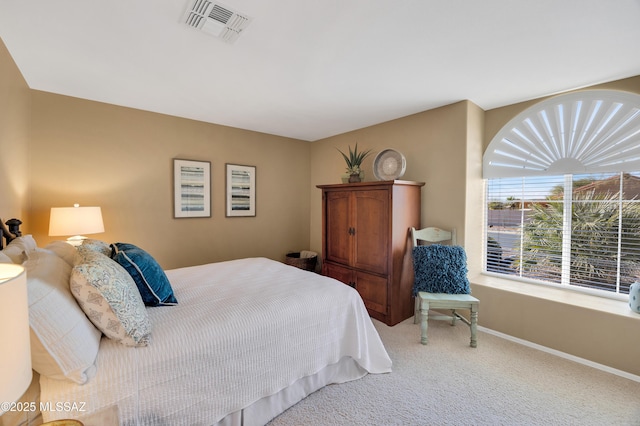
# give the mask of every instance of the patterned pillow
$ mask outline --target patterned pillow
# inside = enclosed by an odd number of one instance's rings
[[[108,337],[128,346],[146,346],[150,340],[151,326],[145,306],[134,282],[128,273],[117,263],[101,253],[79,247],[77,261],[71,273],[70,286],[72,293],[89,319]]]
[[[112,251],[112,258],[122,266],[124,267],[134,280],[137,286],[145,305],[150,306],[175,305],[178,303],[175,297],[170,283],[164,271],[161,267],[149,253],[132,244],[124,243],[116,243],[111,245]]]
[[[111,257],[111,248],[109,244],[103,241],[94,239],[84,239],[80,247],[101,253],[107,257]]]
[[[461,294],[470,294],[470,285],[467,276],[467,262],[465,250],[460,246],[450,246],[435,244],[434,245],[418,246],[413,249],[413,259],[415,278],[413,292],[414,296],[421,291],[436,293]]]

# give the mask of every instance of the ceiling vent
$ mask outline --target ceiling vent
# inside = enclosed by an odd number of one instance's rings
[[[251,18],[246,15],[229,8],[219,3],[206,0],[195,0],[190,8],[186,12],[185,20],[186,24],[220,39],[230,44],[234,43],[241,33],[251,22]]]

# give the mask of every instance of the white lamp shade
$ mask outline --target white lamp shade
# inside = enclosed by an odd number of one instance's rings
[[[28,304],[26,272],[22,266],[11,264],[0,264],[0,342],[2,342],[2,349],[0,353],[0,402],[13,402],[19,400],[31,383],[32,377]],[[4,411],[6,403],[0,407],[0,416]]]
[[[49,236],[69,236],[100,233],[104,232],[104,226],[100,207],[78,207],[51,207],[49,231]]]

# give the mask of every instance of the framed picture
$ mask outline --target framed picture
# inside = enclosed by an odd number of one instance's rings
[[[256,216],[256,167],[230,164],[226,164],[226,217],[245,217]]]
[[[211,217],[211,166],[210,162],[178,159],[174,159],[174,218]]]

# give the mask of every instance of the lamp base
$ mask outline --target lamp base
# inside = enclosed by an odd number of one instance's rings
[[[77,235],[75,236],[74,236],[67,238],[66,242],[75,247],[76,247],[80,246],[85,239],[88,237]]]

